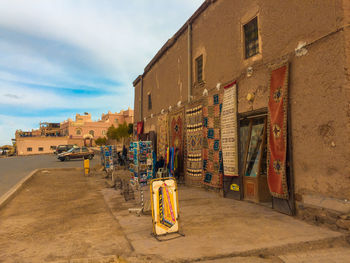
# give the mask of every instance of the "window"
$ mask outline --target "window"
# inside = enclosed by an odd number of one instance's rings
[[[265,117],[259,117],[257,118],[253,118],[246,120],[240,121],[240,164],[243,170],[243,175],[251,177],[256,177],[260,175],[267,175],[266,166],[266,149],[267,151],[266,142],[266,129],[267,123]]]
[[[152,102],[151,95],[149,92],[148,97],[148,110],[151,110],[152,108]]]
[[[79,129],[76,130],[76,135],[81,135],[81,130]]]
[[[80,153],[81,151],[81,149],[79,148],[71,148],[74,150],[71,152],[76,153]]]
[[[90,135],[94,136],[94,132],[95,131],[91,130],[89,132]]]
[[[50,146],[51,151],[52,150],[56,150],[57,147],[55,146]]]
[[[27,150],[27,152],[32,152],[32,147],[28,147]]]
[[[203,55],[201,55],[197,58],[196,59],[196,75],[197,79],[196,77],[198,83],[203,81]]]
[[[45,149],[42,147],[38,147],[38,151],[41,152]]]
[[[103,130],[102,133],[102,135],[106,135],[106,130]]]
[[[244,34],[245,52],[245,58],[247,59],[259,53],[259,46],[258,27],[258,21],[257,17],[256,17],[243,26],[244,30]]]
[[[119,123],[118,119],[115,119],[115,123],[119,124],[117,123]]]

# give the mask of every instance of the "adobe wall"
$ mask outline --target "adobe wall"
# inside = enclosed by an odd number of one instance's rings
[[[348,120],[347,124],[347,128],[349,136],[348,137],[348,141],[347,146],[348,144],[348,149],[350,149],[350,1],[346,0],[343,0],[344,16],[345,20],[344,18],[345,33],[344,31],[345,37],[345,43],[346,63],[346,79],[347,83],[346,85],[347,99],[348,97],[347,114]]]
[[[326,1],[300,0],[291,1],[277,0],[218,0],[207,8],[193,23],[192,42],[193,94],[195,99],[201,97],[204,89],[214,89],[217,83],[227,83],[233,80],[238,80],[238,109],[239,113],[267,107],[269,78],[272,67],[284,61],[290,61],[290,80],[289,80],[295,184],[295,192],[302,199],[305,194],[313,194],[343,199],[350,199],[350,154],[349,139],[350,135],[349,112],[349,76],[349,40],[345,49],[344,45],[345,39],[349,39],[349,29],[339,30],[345,24],[344,13],[349,12],[342,8],[343,0]],[[162,108],[167,109],[169,105],[175,105],[178,100],[187,100],[187,34],[185,31],[178,41],[145,75],[143,96],[144,116],[149,117],[151,113],[157,114]],[[261,43],[261,54],[247,60],[244,59],[242,25],[258,14]],[[204,87],[195,83],[195,59],[203,53],[203,67]],[[294,51],[300,41],[306,42],[308,54],[296,58]],[[140,117],[137,100],[139,83],[135,93],[135,121]],[[150,90],[152,94],[152,111],[147,110],[147,94]],[[154,118],[146,120],[145,127],[157,126]],[[252,77],[246,77],[246,68],[252,65],[253,73]],[[255,100],[249,103],[246,98],[248,93],[255,93]]]
[[[141,121],[140,113],[141,109],[140,107],[141,99],[141,81],[137,83],[134,88],[134,123]]]
[[[294,50],[297,46],[299,41],[304,41],[309,44],[335,31],[341,26],[340,22],[343,14],[339,8],[341,1],[252,1],[219,1],[207,9],[193,24],[193,64],[196,57],[203,53],[204,61],[204,73],[205,87],[198,88],[195,92],[195,97],[202,96],[204,88],[210,89],[215,87],[217,83],[226,83],[234,79],[238,80],[239,113],[267,107],[269,78],[270,70],[268,63],[277,64],[281,62],[283,57],[291,62],[290,75],[290,91],[292,124],[294,167],[296,194],[316,193],[325,196],[340,198],[350,198],[350,160],[348,143],[349,135],[349,130],[344,128],[344,124],[348,123],[347,110],[349,100],[346,93],[344,50],[344,32],[336,33],[311,45],[306,56],[299,58],[294,57]],[[258,13],[259,26],[261,41],[261,55],[251,59],[245,60],[243,50],[242,25],[252,18]],[[253,76],[249,78],[244,74],[248,66],[253,66]],[[249,92],[255,94],[255,99],[253,103],[247,102],[246,97]]]
[[[167,110],[170,105],[173,107],[180,101],[183,103],[187,101],[188,83],[188,54],[187,56],[188,45],[187,32],[181,36],[179,38],[176,42],[150,70],[150,71],[146,73],[143,79],[143,117],[150,117],[150,113],[159,114],[162,109]],[[134,105],[135,109],[135,121],[139,121],[139,97],[141,84],[140,81],[135,90],[135,101]],[[145,123],[145,130],[155,130],[156,120],[155,115],[153,119],[148,119]],[[148,111],[148,94],[151,93],[152,101],[152,109]]]
[[[63,144],[67,144],[69,138],[65,137],[19,137],[16,139],[17,153],[19,155],[24,155],[41,154],[45,154],[52,153],[55,151],[49,148],[52,146],[56,146]],[[28,153],[27,149],[28,147],[32,147],[32,151]],[[43,147],[43,151],[39,151],[38,149],[39,147]]]

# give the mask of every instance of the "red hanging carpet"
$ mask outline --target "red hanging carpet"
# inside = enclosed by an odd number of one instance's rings
[[[288,98],[288,65],[284,66],[272,71],[271,75],[268,108],[269,113],[268,118],[268,154],[267,158],[268,174],[268,184],[272,196],[279,198],[288,199],[288,191],[286,169],[287,136],[287,120]]]

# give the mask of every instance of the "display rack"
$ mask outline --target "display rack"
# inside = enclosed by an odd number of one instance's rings
[[[115,161],[114,160],[116,156],[116,146],[110,145],[108,146],[101,146],[101,163],[106,171],[113,170]]]
[[[131,142],[129,149],[129,158],[130,164],[129,168],[133,175],[133,183],[138,183],[142,186],[147,185],[149,181],[153,178],[153,166],[152,145],[152,141],[139,141],[137,142]]]

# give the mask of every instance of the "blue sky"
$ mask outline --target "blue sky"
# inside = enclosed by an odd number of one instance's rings
[[[102,113],[111,110],[112,112],[133,107],[133,93],[132,82],[143,70],[146,65],[161,47],[186,21],[197,8],[202,4],[204,0],[98,0],[25,0],[0,0],[0,145],[9,144],[14,135],[16,129],[27,130],[38,127],[40,121],[59,122],[74,117],[76,113],[90,112],[94,119],[98,119]]]

